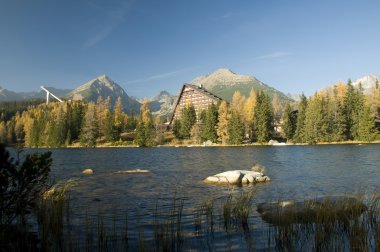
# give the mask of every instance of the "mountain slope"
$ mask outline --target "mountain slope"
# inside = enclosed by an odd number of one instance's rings
[[[287,96],[283,93],[265,84],[254,77],[250,76],[239,75],[235,73],[228,69],[219,69],[213,73],[203,76],[198,77],[191,81],[191,84],[202,86],[209,91],[222,98],[230,102],[235,91],[239,91],[243,95],[248,96],[251,89],[254,89],[257,93],[260,89],[271,97],[273,97],[276,93],[279,99],[279,100],[283,102],[292,101],[292,99]]]
[[[24,99],[28,99],[45,98],[46,96],[46,92],[40,89],[41,90],[29,92],[23,92],[19,93],[23,98]],[[60,89],[52,87],[44,87],[47,89],[51,92],[58,97],[63,97],[67,94],[73,90],[69,89]]]
[[[177,96],[173,95],[172,95],[166,91],[161,91],[160,93],[150,99],[151,103],[150,107],[153,113],[153,114],[162,116],[163,117],[170,117],[174,110],[176,99],[177,101]]]
[[[1,87],[0,88],[0,101],[11,101],[22,100],[23,98],[20,94],[16,93],[17,92],[10,91]]]
[[[126,112],[130,113],[131,111],[138,112],[141,104],[127,95],[123,88],[113,81],[106,75],[102,75],[84,84],[67,94],[64,98],[71,100],[76,100],[91,101],[96,102],[100,95],[104,101],[109,95],[111,104],[113,106],[118,98],[121,97],[124,108]]]

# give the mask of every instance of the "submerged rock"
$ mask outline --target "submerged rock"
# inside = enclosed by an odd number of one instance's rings
[[[302,202],[286,201],[259,203],[256,210],[261,214],[262,219],[267,222],[276,225],[286,225],[298,223],[314,223],[340,221],[347,221],[359,217],[363,212],[367,210],[367,206],[361,201],[354,197],[342,196],[337,196],[333,197],[324,197],[306,200]]]
[[[91,169],[86,169],[81,172],[84,174],[93,174],[93,170]]]
[[[112,172],[112,174],[124,174],[139,173],[150,173],[150,171],[148,170],[135,169],[133,170],[121,170]]]
[[[264,175],[263,173],[259,172],[244,170],[234,170],[232,171],[228,171],[211,176],[208,177],[203,181],[208,183],[225,184],[244,184],[270,181],[270,178]]]

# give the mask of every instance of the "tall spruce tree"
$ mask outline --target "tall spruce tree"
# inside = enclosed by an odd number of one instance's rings
[[[294,113],[289,103],[287,103],[285,109],[283,117],[283,129],[285,136],[287,139],[287,141],[292,141],[295,133],[296,128],[296,124],[297,120],[296,113]]]
[[[301,143],[299,142],[304,142],[304,137],[305,131],[304,129],[305,125],[305,121],[306,115],[305,115],[308,104],[306,96],[303,93],[300,97],[300,102],[298,106],[297,120],[295,133],[294,138],[295,142]]]
[[[311,98],[305,113],[305,118],[304,133],[303,138],[304,142],[311,143],[323,142],[328,141],[328,129],[327,116],[326,103],[324,97],[318,94],[316,94]]]
[[[153,140],[154,138],[154,129],[153,120],[152,116],[151,111],[149,108],[149,102],[144,102],[140,109],[140,118],[136,129],[135,144],[139,145],[141,147],[148,147],[153,146],[154,142]]]
[[[273,134],[274,127],[273,126],[273,111],[272,104],[271,104],[269,96],[264,93],[265,92],[260,91],[257,95],[254,115],[255,133],[258,142],[262,143],[270,140]]]
[[[232,110],[231,113],[230,117],[227,124],[228,140],[227,140],[229,144],[236,145],[241,144],[243,140],[244,132],[244,126],[241,120],[241,117],[236,111]]]
[[[181,121],[181,130],[180,130],[182,138],[190,138],[190,133],[192,128],[196,121],[196,112],[194,107],[191,103],[187,103],[189,104],[186,104],[182,112]]]
[[[356,139],[360,141],[364,141],[369,142],[374,140],[376,135],[375,123],[375,119],[371,112],[371,110],[370,106],[366,105],[364,105],[362,110],[360,114],[360,116],[358,128],[358,135]]]
[[[98,132],[98,123],[96,119],[97,118],[96,113],[96,108],[94,103],[90,102],[87,106],[87,111],[86,111],[84,116],[79,139],[82,146],[91,147],[95,147],[96,145],[96,141],[98,137],[99,133]]]
[[[360,120],[360,115],[363,110],[364,102],[364,96],[360,87],[357,89],[352,85],[351,80],[348,80],[346,94],[344,100],[344,106],[346,121],[346,133],[347,139],[351,140],[355,140],[359,138],[359,134],[358,132]]]
[[[218,107],[213,103],[207,107],[209,108],[207,109],[203,127],[202,128],[201,133],[201,137],[202,141],[206,141],[209,140],[215,143],[217,142],[217,131],[216,129],[218,121]]]

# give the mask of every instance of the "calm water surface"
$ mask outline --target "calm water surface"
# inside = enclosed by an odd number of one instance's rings
[[[303,199],[311,197],[330,195],[353,194],[360,192],[380,192],[380,145],[325,145],[321,146],[250,147],[192,148],[173,148],[169,147],[153,148],[106,148],[84,149],[53,149],[53,161],[52,174],[56,181],[74,179],[78,182],[71,193],[73,218],[79,223],[89,216],[95,216],[100,213],[106,216],[121,218],[127,214],[131,226],[143,225],[148,232],[157,205],[160,211],[168,212],[173,205],[174,199],[183,200],[184,210],[184,225],[190,232],[194,230],[192,217],[194,208],[211,199],[222,199],[230,195],[253,189],[255,193],[253,205],[258,202],[286,199]],[[269,183],[259,184],[253,186],[234,187],[203,184],[202,180],[208,176],[229,170],[242,169],[250,169],[255,163],[265,167],[267,175],[273,180]],[[113,170],[148,169],[151,174],[112,174]],[[253,207],[250,219],[255,226],[266,227]],[[94,171],[94,175],[84,175],[80,172],[89,167]],[[137,232],[130,231],[132,239],[137,237]]]

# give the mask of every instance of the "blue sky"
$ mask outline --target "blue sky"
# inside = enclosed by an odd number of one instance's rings
[[[339,80],[355,79],[367,74],[380,74],[380,1],[298,0],[237,1],[229,0],[164,0],[160,1],[150,0],[123,1],[89,0],[0,0],[0,86],[15,91],[29,91],[38,89],[40,85],[53,86],[59,88],[74,88],[102,74],[106,74],[123,87],[130,96],[149,97],[164,89],[177,94],[182,84],[190,81],[197,76],[210,73],[220,68],[228,68],[239,74],[252,75],[283,92],[311,94],[315,91]]]

